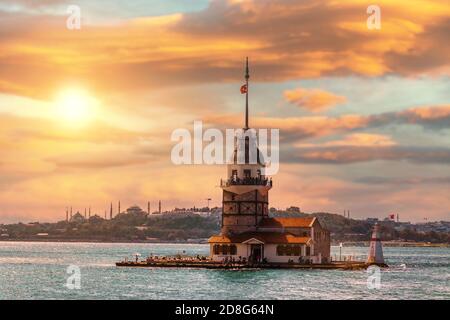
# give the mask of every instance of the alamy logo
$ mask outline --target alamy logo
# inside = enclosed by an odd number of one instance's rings
[[[66,271],[70,276],[67,278],[66,282],[66,286],[69,290],[80,289],[81,289],[81,271],[79,267],[75,265],[69,265]]]
[[[374,265],[367,267],[367,272],[368,276],[367,281],[367,288],[370,290],[376,289],[380,289],[381,287],[381,271],[380,267]]]
[[[67,9],[67,14],[68,12],[69,16],[66,21],[66,25],[67,29],[72,30],[77,30],[81,29],[81,10],[79,6],[77,5],[69,5]]]
[[[370,15],[367,19],[367,27],[370,31],[375,29],[380,30],[381,28],[381,10],[379,6],[377,5],[371,5],[367,7],[367,11],[365,12]]]
[[[279,168],[279,129],[225,129],[225,136],[221,130],[214,128],[209,128],[203,132],[203,125],[201,121],[194,121],[193,136],[188,129],[180,128],[173,131],[171,137],[171,141],[178,142],[172,149],[171,154],[172,163],[176,165],[207,164],[207,165],[232,163],[243,164],[262,164],[266,165],[261,169],[261,174],[266,175],[273,175],[277,173]]]

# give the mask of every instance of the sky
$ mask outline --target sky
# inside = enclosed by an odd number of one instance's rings
[[[450,8],[448,1],[376,1],[381,10],[381,29],[368,29],[368,1],[194,0],[110,1],[0,0],[0,223],[63,220],[68,205],[81,212],[88,208],[101,215],[120,200],[123,209],[134,204],[145,208],[148,200],[155,210],[160,199],[164,210],[180,207],[205,206],[211,197],[211,206],[220,206],[222,197],[218,182],[227,175],[224,165],[174,165],[170,158],[172,146],[171,133],[178,128],[193,130],[193,121],[203,121],[205,127],[238,128],[243,127],[245,98],[238,90],[244,81],[244,60],[248,55],[250,62],[250,127],[280,129],[280,170],[274,177],[269,205],[278,208],[297,206],[306,212],[331,212],[341,214],[348,209],[353,218],[386,217],[391,213],[399,214],[401,221],[419,222],[450,219]],[[81,29],[67,29],[68,5],[79,5],[81,16]]]

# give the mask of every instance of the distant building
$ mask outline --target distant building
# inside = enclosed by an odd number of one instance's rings
[[[127,214],[142,215],[147,215],[147,212],[141,209],[139,206],[135,205],[128,208],[125,213]]]
[[[295,206],[292,206],[286,209],[286,211],[290,213],[301,213],[300,208]]]
[[[89,218],[89,222],[90,222],[94,223],[99,222],[106,220],[100,216],[96,214],[94,215]]]

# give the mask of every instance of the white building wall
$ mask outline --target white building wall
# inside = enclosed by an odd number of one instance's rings
[[[286,256],[277,256],[277,244],[264,244],[264,256],[268,262],[283,263],[288,263],[289,260],[291,260],[295,263],[299,263],[299,259],[302,255],[302,257],[312,260],[312,263],[320,263],[320,256],[315,256],[305,257],[306,251],[305,245],[302,246],[301,251],[301,256]],[[248,256],[250,255],[250,245],[240,243],[236,244],[237,248],[237,255],[213,255],[213,245],[215,244],[210,244],[210,249],[211,257],[213,261],[222,261],[226,258],[230,259],[234,258],[237,262],[239,260],[239,256],[248,260]],[[313,252],[313,248],[311,248],[311,252]]]

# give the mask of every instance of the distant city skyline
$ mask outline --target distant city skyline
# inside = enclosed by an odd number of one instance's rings
[[[450,219],[450,102],[449,7],[447,1],[432,0],[427,5],[413,1],[381,1],[381,30],[367,30],[367,4],[352,0],[341,4],[331,1],[200,0],[188,5],[182,0],[122,1],[80,1],[81,30],[68,30],[66,25],[68,1],[6,1],[0,4],[0,62],[0,223],[61,220],[68,205],[80,209],[89,208],[102,217],[110,202],[120,199],[123,209],[136,203],[146,210],[149,199],[155,209],[160,198],[164,208],[189,207],[209,202],[212,207],[221,205],[220,178],[226,178],[226,165],[178,166],[170,162],[171,134],[177,128],[191,129],[194,121],[202,121],[205,126],[221,129],[242,127],[245,98],[239,91],[244,82],[244,60],[250,57],[251,81],[249,88],[250,127],[280,129],[280,166],[271,192],[270,205],[277,208],[297,206],[306,212],[327,212],[339,214],[350,209],[352,218],[383,217],[399,213],[401,220],[416,222]]]

